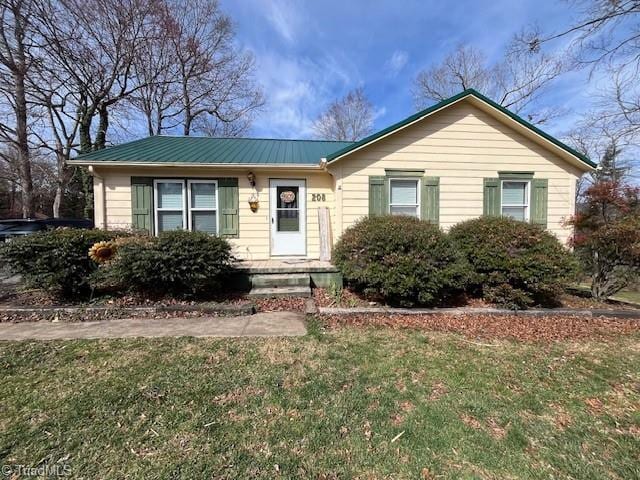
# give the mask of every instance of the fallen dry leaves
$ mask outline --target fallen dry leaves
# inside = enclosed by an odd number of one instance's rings
[[[306,298],[296,297],[280,297],[276,298],[265,298],[251,299],[256,304],[257,310],[261,312],[284,311],[298,311],[303,312],[305,309]]]
[[[375,302],[371,301],[364,296],[346,288],[342,289],[339,302],[335,301],[338,300],[333,296],[324,288],[313,288],[313,295],[314,301],[318,307],[365,307]]]
[[[395,329],[413,329],[459,333],[471,338],[498,339],[511,339],[532,342],[542,342],[575,339],[600,338],[640,332],[640,322],[634,320],[579,316],[547,316],[474,314],[438,314],[432,315],[370,314],[330,315],[321,316],[327,329],[336,329],[347,326],[352,327],[381,327]]]

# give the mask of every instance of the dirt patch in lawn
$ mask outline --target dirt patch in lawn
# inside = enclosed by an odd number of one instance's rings
[[[575,339],[602,338],[618,335],[640,333],[640,322],[632,320],[616,319],[600,317],[596,318],[581,316],[537,316],[470,314],[448,315],[354,314],[352,315],[326,315],[320,316],[326,328],[333,330],[343,327],[380,327],[396,329],[413,329],[460,333],[470,338],[499,339],[512,339],[530,342],[543,342]]]

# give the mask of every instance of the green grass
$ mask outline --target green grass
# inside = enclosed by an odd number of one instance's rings
[[[327,335],[315,324],[311,336],[288,339],[174,339],[0,343],[0,465],[68,463],[75,478],[414,478],[639,478],[638,452],[640,448],[640,338],[636,336],[605,341],[543,345],[503,342],[488,346],[474,344],[459,336],[388,330],[345,330]]]
[[[621,300],[635,303],[640,304],[640,291],[637,291],[625,289],[620,291],[614,295],[610,297],[613,300]],[[588,283],[582,283],[575,286],[579,289],[582,290],[586,293],[590,293],[591,285]]]
[[[640,292],[635,291],[623,290],[614,295],[612,298],[635,303],[640,304]]]

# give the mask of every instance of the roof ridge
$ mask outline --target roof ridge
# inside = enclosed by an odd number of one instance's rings
[[[195,135],[160,134],[160,135],[149,136],[142,139],[149,139],[155,137],[182,138],[190,138],[205,139],[218,140],[216,139],[225,140],[259,140],[280,141],[303,142],[313,142],[336,143],[354,143],[353,141],[343,140],[334,140],[312,139],[303,139],[281,138],[259,137],[219,137]]]

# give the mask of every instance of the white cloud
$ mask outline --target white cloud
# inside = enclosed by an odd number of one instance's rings
[[[312,124],[320,113],[329,103],[359,82],[359,75],[347,58],[340,58],[326,55],[319,58],[280,54],[273,51],[262,51],[257,54],[257,78],[265,92],[267,102],[263,114],[256,118],[252,130],[252,135],[260,137],[291,138],[309,138],[313,136]]]
[[[395,50],[391,56],[385,64],[385,68],[394,76],[398,74],[404,67],[407,63],[409,59],[409,55],[406,51],[400,50]]]
[[[383,117],[387,114],[387,110],[385,106],[381,106],[374,109],[373,118],[374,122]]]
[[[266,17],[274,30],[280,34],[287,42],[292,43],[296,40],[296,36],[302,23],[301,11],[295,7],[294,2],[287,0],[269,0],[266,5],[267,10]]]

